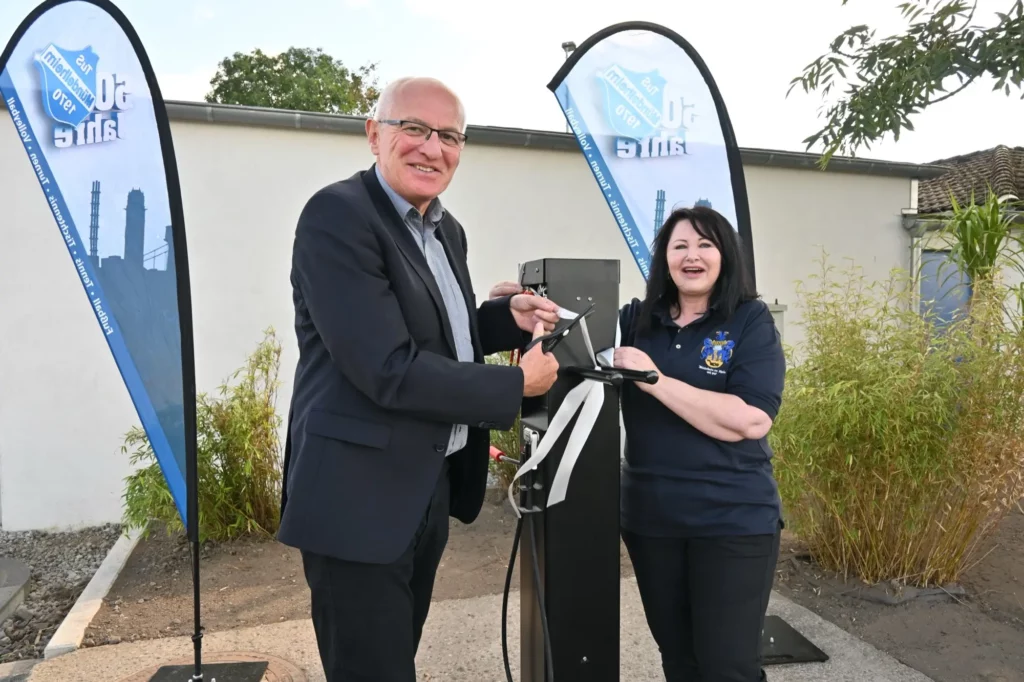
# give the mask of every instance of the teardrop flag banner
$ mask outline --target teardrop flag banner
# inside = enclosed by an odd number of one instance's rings
[[[119,10],[106,0],[55,0],[39,5],[18,28],[0,58],[0,92],[30,162],[25,170],[35,174],[86,295],[83,304],[90,306],[105,337],[189,536],[197,535],[197,525],[189,506],[188,468],[195,463],[195,400],[191,311],[183,213],[175,159],[166,111],[151,67],[137,35]]]
[[[93,310],[143,427],[191,545],[194,610],[193,666],[163,666],[152,679],[203,679],[201,648],[195,373],[189,273],[182,199],[168,116],[152,66],[139,37],[123,13],[110,0],[47,0],[33,10],[17,29],[0,58],[0,95],[22,142],[29,162],[25,170],[35,175],[85,293],[83,303]],[[262,679],[266,660],[212,665],[222,675],[242,682]]]
[[[671,212],[677,207],[710,206],[730,221],[741,237],[750,274],[753,279],[754,265],[747,191],[739,150],[723,99],[705,63],[690,44],[672,30],[649,22],[626,22],[603,29],[586,40],[568,58],[549,84],[641,273],[647,279],[654,236]]]

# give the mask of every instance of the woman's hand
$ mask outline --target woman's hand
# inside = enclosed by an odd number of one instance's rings
[[[660,381],[661,377],[660,370],[646,353],[634,347],[626,347],[615,348],[613,359],[613,365],[617,368],[647,372],[653,371],[658,373]],[[643,390],[648,390],[653,386],[645,382],[634,382]]]
[[[488,296],[489,299],[494,299],[513,294],[518,294],[523,293],[524,289],[519,283],[511,281],[501,281],[494,285],[490,290]],[[529,329],[532,331],[532,327]]]

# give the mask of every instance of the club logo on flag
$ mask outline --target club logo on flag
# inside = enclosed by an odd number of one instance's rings
[[[98,63],[98,56],[88,47],[84,50],[76,52],[63,49],[51,43],[35,57],[35,62],[40,71],[44,107],[48,115],[57,122],[76,127],[88,118],[96,100],[96,67]]]
[[[614,64],[600,73],[600,81],[604,87],[606,116],[609,123],[618,135],[629,138],[639,139],[653,135],[659,128],[662,116],[665,81],[656,70],[645,74],[638,74]]]
[[[657,69],[643,73],[626,69],[616,63],[599,72],[598,79],[603,87],[605,119],[615,134],[615,154],[620,158],[650,158],[679,156],[687,154],[683,113],[695,105],[686,105],[683,98],[675,94],[669,83]]]
[[[51,43],[35,55],[35,63],[39,70],[42,102],[45,112],[54,123],[52,141],[56,148],[65,148],[109,142],[119,139],[119,113],[129,108],[129,93],[126,80],[112,73],[105,73],[98,70],[99,57],[90,46],[78,51],[68,50]]]

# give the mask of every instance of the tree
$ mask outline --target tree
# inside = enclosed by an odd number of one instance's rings
[[[861,145],[866,147],[891,132],[897,141],[902,130],[914,130],[909,118],[929,106],[954,96],[982,77],[995,79],[994,90],[1002,90],[1009,96],[1011,85],[1019,89],[1024,76],[1024,0],[1005,0],[1011,5],[1006,13],[996,12],[997,23],[988,27],[973,24],[978,3],[964,0],[907,0],[898,6],[909,25],[905,33],[875,41],[875,31],[864,25],[855,26],[838,35],[830,44],[830,52],[809,63],[802,75],[792,79],[788,94],[798,85],[806,92],[821,89],[822,98],[827,97],[841,78],[849,83],[845,94],[826,109],[827,124],[804,141],[809,149],[819,141],[824,148],[819,164],[823,169],[836,151],[851,154]]]
[[[218,70],[210,82],[212,89],[206,96],[207,102],[340,114],[369,115],[379,96],[374,75],[376,64],[368,64],[353,72],[344,65],[319,49],[293,47],[275,56],[267,55],[258,48],[249,54],[236,53],[220,62]]]

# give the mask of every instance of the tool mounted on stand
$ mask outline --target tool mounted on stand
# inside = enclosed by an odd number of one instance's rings
[[[593,349],[614,349],[617,339],[619,307],[619,264],[617,260],[545,259],[523,265],[519,284],[538,295],[545,295],[562,307],[563,321],[554,332],[533,340],[522,352],[538,344],[558,358],[560,376],[547,394],[523,400],[521,416],[521,449],[518,460],[492,449],[496,461],[511,461],[519,467],[508,494],[518,520],[505,583],[502,612],[502,645],[507,680],[513,680],[508,657],[506,627],[508,595],[523,525],[528,526],[521,575],[521,682],[619,682],[619,603],[620,595],[619,482],[621,443],[618,391],[624,381],[657,382],[658,374],[617,368]]]

